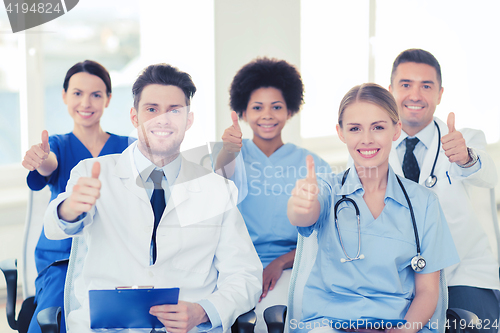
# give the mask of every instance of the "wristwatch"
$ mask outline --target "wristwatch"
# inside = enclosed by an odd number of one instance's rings
[[[459,164],[460,167],[464,168],[468,168],[472,166],[477,162],[478,158],[478,157],[474,149],[469,147],[467,147],[468,154],[469,156],[469,160],[466,164],[462,165]]]

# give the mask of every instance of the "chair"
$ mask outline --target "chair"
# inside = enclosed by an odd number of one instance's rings
[[[269,333],[273,333],[294,332],[301,317],[302,309],[303,292],[309,275],[313,267],[318,249],[317,238],[317,233],[315,230],[309,237],[305,237],[299,234],[294,264],[290,281],[288,300],[288,306],[278,305],[265,309],[264,316]],[[462,309],[449,309],[446,311],[448,300],[446,281],[444,275],[444,271],[441,271],[440,282],[440,294],[436,310],[430,322],[433,327],[438,327],[439,333],[444,333],[448,321],[450,326],[449,333],[462,333],[460,322],[461,319],[465,319],[467,323],[473,323],[473,328],[468,327],[462,331],[473,333],[477,331],[477,326],[478,318],[474,314]]]
[[[468,195],[472,203],[472,206],[481,225],[488,237],[494,257],[500,262],[500,228],[499,228],[497,207],[494,188],[484,188],[473,186],[467,187]]]
[[[34,251],[42,230],[44,214],[50,199],[50,189],[47,187],[40,191],[29,191],[23,241],[23,250],[22,257],[20,261],[20,267],[23,296],[23,301],[19,315],[17,319],[15,318],[17,294],[18,268],[16,259],[9,259],[5,260],[0,263],[0,269],[4,273],[7,283],[7,304],[6,309],[9,326],[14,330],[23,333],[27,332],[31,318],[35,310],[34,297],[36,292],[34,283],[37,276],[37,272],[34,259]]]

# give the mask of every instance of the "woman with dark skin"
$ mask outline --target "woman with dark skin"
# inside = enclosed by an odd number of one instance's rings
[[[286,204],[296,180],[306,174],[305,156],[312,153],[291,143],[283,143],[282,131],[287,121],[299,111],[303,102],[303,84],[299,73],[295,67],[282,60],[259,58],[242,67],[235,76],[231,85],[230,94],[231,117],[233,125],[227,128],[222,137],[223,147],[216,159],[216,170],[228,178],[234,180],[240,191],[248,193],[238,206],[242,214],[257,252],[264,267],[263,278],[263,290],[259,303],[256,308],[257,318],[256,332],[267,331],[261,314],[268,306],[287,303],[288,284],[295,254],[297,231],[290,224],[286,215]],[[253,139],[243,139],[238,119],[246,121],[253,131]],[[320,172],[330,172],[330,166],[318,156],[313,155]],[[240,181],[243,173],[248,182]]]

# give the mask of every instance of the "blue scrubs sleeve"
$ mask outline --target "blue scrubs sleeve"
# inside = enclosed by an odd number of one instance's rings
[[[424,231],[419,231],[421,246],[421,255],[426,259],[426,267],[419,273],[431,273],[453,265],[460,261],[456,248],[443,212],[439,203],[437,196],[432,192],[428,197],[425,218]]]
[[[59,166],[54,171],[49,177],[42,176],[37,170],[30,171],[27,177],[27,183],[30,189],[34,191],[38,191],[44,188],[48,184],[52,184],[56,182],[58,178],[59,172]],[[55,154],[58,162],[60,164],[59,156],[61,156],[59,146],[59,142],[56,136],[50,136],[49,141],[50,151]]]
[[[245,164],[241,150],[235,157],[235,168],[234,173],[229,179],[234,182],[238,190],[238,204],[242,202],[248,193],[248,184],[247,180]],[[212,168],[215,172],[215,162],[219,153],[223,147],[223,142],[218,142],[213,145],[212,150]]]

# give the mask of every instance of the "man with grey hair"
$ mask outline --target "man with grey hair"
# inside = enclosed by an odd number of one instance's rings
[[[450,267],[445,270],[449,292],[449,307],[461,308],[474,312],[482,321],[483,329],[493,328],[498,329],[499,305],[493,290],[499,290],[499,266],[492,253],[488,238],[472,206],[469,194],[472,187],[493,188],[497,182],[497,173],[492,159],[486,152],[486,141],[483,131],[471,129],[455,130],[455,113],[450,113],[446,124],[434,116],[435,109],[440,103],[443,91],[440,65],[435,57],[429,52],[419,49],[409,49],[401,53],[394,61],[389,89],[392,93],[398,105],[403,130],[399,139],[394,142],[389,161],[395,172],[430,188],[437,194],[461,260],[459,264]]]

